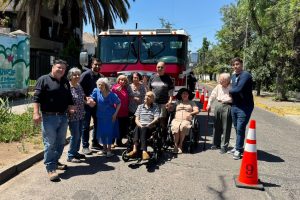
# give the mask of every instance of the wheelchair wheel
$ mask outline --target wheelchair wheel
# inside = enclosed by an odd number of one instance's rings
[[[152,159],[151,160],[156,163],[158,162],[159,157],[158,152],[153,152]]]
[[[190,142],[188,145],[187,149],[188,153],[193,154],[194,152],[194,148],[195,150],[194,144]]]
[[[189,134],[188,149],[187,148],[188,152],[192,154],[194,152],[195,142],[195,135],[193,134],[195,134],[193,130],[191,128]]]
[[[128,162],[130,158],[130,157],[127,156],[128,150],[124,150],[126,151],[123,151],[122,155],[122,159],[124,162]]]

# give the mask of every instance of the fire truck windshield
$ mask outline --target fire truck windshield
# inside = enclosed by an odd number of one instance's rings
[[[181,36],[175,36],[158,35],[154,36],[143,36],[141,40],[140,47],[140,57],[141,63],[156,63],[159,59],[159,61],[163,61],[166,63],[174,63],[183,64],[185,58],[186,46],[184,38]]]
[[[157,63],[157,61],[164,61],[165,63],[169,63],[184,64],[186,59],[187,45],[186,37],[182,35],[149,35],[145,36],[129,35],[108,35],[104,36],[99,36],[99,48],[100,58],[103,63],[136,63],[139,59],[140,63],[149,64]]]
[[[100,58],[103,63],[136,63],[137,61],[138,49],[138,41],[137,36],[108,36],[104,37],[101,37],[99,43]]]

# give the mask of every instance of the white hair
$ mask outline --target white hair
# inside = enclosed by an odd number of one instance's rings
[[[230,81],[230,74],[228,73],[221,73],[219,79],[219,80],[223,79],[229,81]]]
[[[105,84],[105,88],[108,92],[110,89],[110,84],[108,78],[99,78],[96,83],[98,87],[101,83],[104,83]]]
[[[71,68],[68,72],[67,77],[68,80],[71,80],[73,75],[77,74],[81,75],[81,70],[79,68],[75,67]]]

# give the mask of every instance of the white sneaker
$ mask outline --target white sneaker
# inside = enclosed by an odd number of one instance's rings
[[[108,153],[106,151],[100,150],[102,151],[98,151],[97,154],[98,155],[106,155]]]
[[[235,153],[236,149],[234,148],[229,151],[227,151],[227,153],[233,155]]]
[[[237,160],[241,159],[242,155],[242,153],[238,151],[235,151],[233,155],[233,159],[236,160]]]
[[[109,158],[115,155],[110,151],[109,150],[106,154],[106,157]]]

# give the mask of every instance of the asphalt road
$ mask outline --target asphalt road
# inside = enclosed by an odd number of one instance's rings
[[[172,153],[166,151],[157,165],[145,162],[139,163],[135,161],[126,163],[121,160],[121,149],[116,150],[117,156],[108,159],[95,154],[87,159],[85,163],[71,164],[66,172],[60,171],[61,182],[49,182],[43,162],[40,162],[4,184],[0,186],[0,199],[98,199],[173,199],[296,199],[300,199],[300,157],[299,152],[300,126],[285,119],[268,112],[255,108],[252,118],[257,121],[257,138],[259,178],[264,183],[265,191],[236,188],[232,177],[239,174],[241,160],[235,161],[230,154],[221,155],[216,151],[210,150],[202,151],[203,140],[195,154],[184,154],[174,157]],[[211,136],[207,136],[207,148],[211,142]],[[232,144],[236,135],[232,129]],[[65,161],[67,146],[61,161]]]

